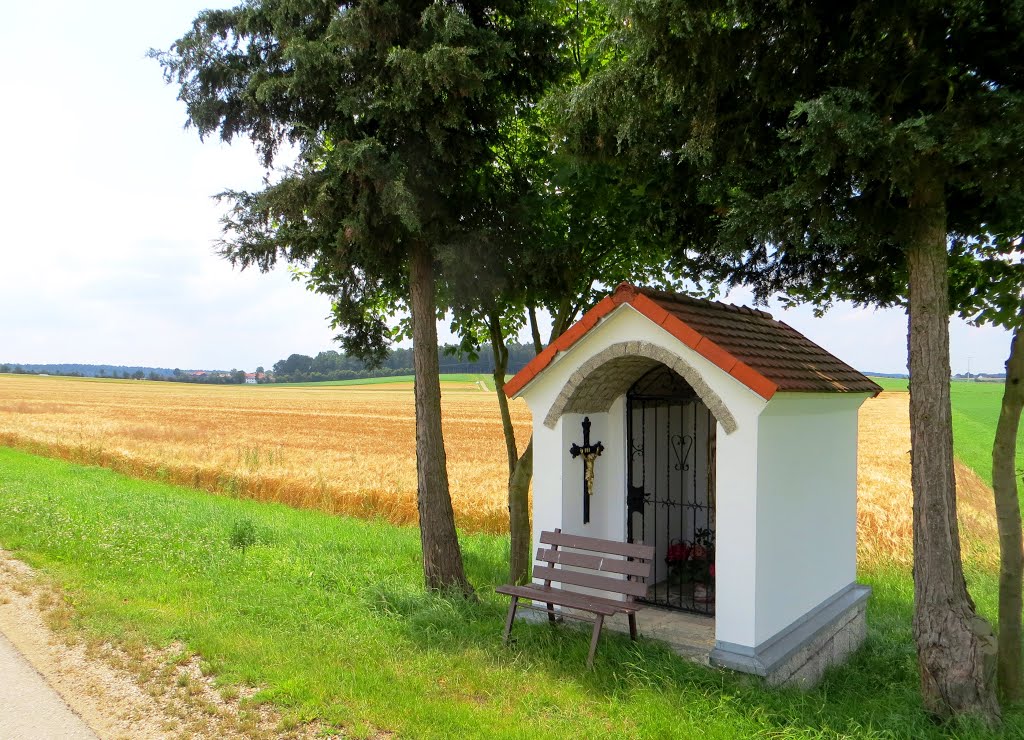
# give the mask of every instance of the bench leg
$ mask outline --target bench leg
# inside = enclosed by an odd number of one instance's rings
[[[517,609],[519,596],[512,596],[509,610],[506,622],[503,638],[503,644],[508,644],[509,639]]]
[[[594,625],[587,664],[588,668],[592,668],[596,652],[598,642],[603,624],[604,615],[597,613]]]
[[[628,616],[629,629],[630,633],[630,637],[633,641],[637,640],[637,633],[636,614],[631,612]]]
[[[549,622],[553,624],[556,622],[556,617],[553,603],[546,603]]]

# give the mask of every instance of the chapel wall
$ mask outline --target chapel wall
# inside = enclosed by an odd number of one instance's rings
[[[758,439],[756,586],[756,645],[763,642],[856,580],[857,411],[866,394],[817,394],[777,393],[760,416]]]

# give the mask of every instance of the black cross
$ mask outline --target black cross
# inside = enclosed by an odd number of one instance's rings
[[[571,455],[574,459],[582,455],[584,462],[583,495],[583,524],[589,523],[590,517],[590,496],[592,492],[594,480],[594,462],[597,456],[600,456],[604,448],[600,441],[592,446],[590,442],[590,432],[591,424],[589,417],[585,417],[582,423],[583,433],[583,446],[573,443],[570,449]]]

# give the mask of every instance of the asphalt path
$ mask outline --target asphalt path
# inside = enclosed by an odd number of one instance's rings
[[[81,718],[72,711],[60,696],[14,647],[4,634],[0,631],[0,740],[97,740],[97,737]]]

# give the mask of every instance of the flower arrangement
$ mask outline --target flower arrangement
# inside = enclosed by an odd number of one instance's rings
[[[672,541],[667,550],[665,560],[669,567],[671,576],[678,579],[680,583],[694,583],[696,592],[697,586],[701,586],[700,591],[706,593],[708,589],[713,588],[715,577],[715,533],[712,529],[704,528],[695,531],[693,543],[680,540]]]

